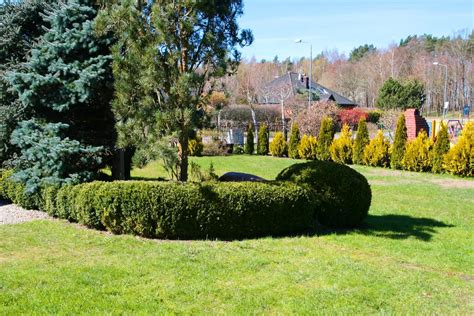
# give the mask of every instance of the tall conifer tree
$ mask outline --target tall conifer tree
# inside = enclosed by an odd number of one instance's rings
[[[12,136],[12,141],[20,147],[21,155],[16,168],[21,170],[15,174],[16,178],[26,183],[28,190],[35,191],[42,183],[76,183],[93,179],[100,167],[103,159],[115,143],[115,137],[113,116],[110,110],[110,102],[113,95],[113,84],[109,48],[113,42],[109,36],[95,37],[93,29],[93,20],[98,12],[93,6],[94,1],[80,0],[69,0],[55,6],[46,12],[45,19],[50,26],[38,44],[33,50],[23,72],[10,72],[8,79],[23,104],[32,114],[32,119],[21,123]]]
[[[364,164],[364,153],[365,147],[369,144],[370,140],[367,125],[365,119],[361,119],[358,124],[358,127],[356,136],[354,144],[353,155],[353,163],[358,164]]]

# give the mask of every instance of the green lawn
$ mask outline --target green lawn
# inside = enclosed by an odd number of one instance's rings
[[[182,313],[187,314],[370,314],[474,314],[474,181],[447,176],[410,173],[363,167],[355,168],[368,177],[373,189],[373,203],[365,226],[358,230],[343,232],[321,232],[317,235],[224,242],[216,241],[166,241],[148,240],[131,236],[114,236],[107,233],[89,230],[61,221],[40,221],[22,224],[0,226],[0,314],[38,313],[83,314],[123,313],[134,314]],[[238,156],[234,157],[195,159],[206,168],[211,159],[219,174],[228,171],[247,171],[272,179],[282,167],[292,164],[291,160]],[[133,171],[135,176],[162,177],[162,172],[152,165],[146,169]]]

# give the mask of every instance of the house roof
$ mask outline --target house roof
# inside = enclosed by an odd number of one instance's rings
[[[275,91],[282,87],[291,85],[292,95],[294,96],[301,91],[305,91],[307,89],[305,79],[303,75],[293,72],[289,72],[282,76],[275,79],[267,84],[266,87],[268,91]],[[329,100],[334,101],[339,105],[343,107],[348,106],[357,106],[357,103],[343,96],[332,90],[312,81],[311,84],[311,89],[314,94],[318,95],[320,99],[325,101]],[[279,97],[275,93],[271,93],[269,97],[265,98],[260,97],[259,102],[269,104],[275,104],[280,103]]]

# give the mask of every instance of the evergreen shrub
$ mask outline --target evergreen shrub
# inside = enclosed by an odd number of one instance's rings
[[[363,164],[364,162],[364,153],[365,147],[369,144],[370,140],[369,138],[369,134],[366,121],[362,119],[358,122],[358,127],[356,137],[354,142],[353,155],[353,162],[356,164]]]
[[[474,177],[474,122],[469,122],[463,127],[462,133],[457,142],[447,153],[444,158],[444,167],[447,172],[452,174],[457,175],[468,177]]]
[[[389,149],[390,145],[388,141],[384,136],[382,131],[379,130],[376,137],[370,141],[370,143],[365,147],[364,152],[364,164],[369,166],[380,167],[388,167],[390,160],[389,153]]]
[[[440,129],[436,136],[436,139],[433,147],[432,156],[432,161],[433,165],[432,168],[432,172],[436,173],[440,173],[444,172],[444,168],[443,164],[445,155],[447,154],[450,148],[450,143],[449,136],[446,124],[441,123]]]
[[[288,145],[288,157],[294,159],[298,159],[300,158],[298,148],[298,146],[300,142],[300,134],[298,126],[298,123],[294,122],[292,126],[291,131],[290,139]]]
[[[268,130],[266,125],[262,124],[259,128],[257,144],[257,154],[260,155],[267,155],[269,151],[269,147]]]
[[[358,172],[347,166],[331,162],[323,161],[314,161],[311,162],[293,165],[281,171],[277,177],[277,181],[291,181],[309,189],[312,192],[315,215],[320,223],[326,226],[338,228],[353,227],[360,225],[367,216],[370,207],[372,194],[371,190],[366,178]]]
[[[330,149],[334,136],[335,131],[332,118],[326,117],[322,121],[318,139],[317,146],[317,158],[320,160],[327,160],[327,161],[331,159]]]
[[[252,123],[251,125],[250,123],[247,129],[247,133],[246,142],[244,146],[244,150],[246,154],[252,155],[254,152],[254,135]]]
[[[408,136],[407,135],[407,130],[406,126],[405,115],[401,114],[398,120],[396,129],[394,142],[391,148],[390,161],[391,168],[396,169],[403,169],[402,161],[404,157],[406,148],[407,140]]]
[[[331,158],[334,162],[345,164],[351,164],[352,162],[353,149],[352,134],[348,125],[345,124],[342,129],[341,134],[339,138],[334,140],[330,148]]]
[[[192,156],[201,156],[203,152],[204,148],[204,145],[202,141],[202,138],[198,136],[196,136],[196,138],[190,140],[188,145],[189,147],[189,155]]]
[[[300,158],[302,159],[309,160],[313,160],[317,159],[317,142],[316,137],[312,136],[309,136],[305,134],[301,139],[298,149]]]
[[[422,130],[415,139],[407,143],[405,154],[401,163],[404,169],[410,171],[415,171],[422,172],[430,171],[432,167],[432,156],[431,151],[433,147],[433,144],[424,130]]]
[[[282,132],[277,132],[274,137],[274,138],[270,144],[270,154],[273,156],[278,157],[282,157],[286,155],[287,153],[287,145]]]

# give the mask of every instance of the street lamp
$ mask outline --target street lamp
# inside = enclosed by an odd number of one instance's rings
[[[306,42],[301,39],[294,40],[296,44],[309,44],[310,46],[310,67],[309,84],[308,99],[308,103],[309,107],[311,106],[312,92],[312,60],[313,62],[312,53],[312,44],[308,42]]]
[[[440,62],[433,62],[433,65],[438,66],[444,66],[445,68],[445,77],[444,96],[444,101],[443,114],[443,118],[445,118],[447,112],[449,107],[449,104],[447,98],[447,83],[448,73],[448,69],[447,65],[439,63]]]

